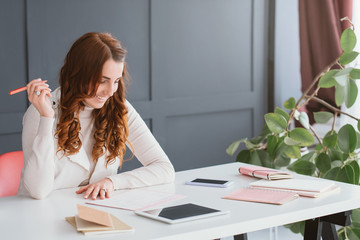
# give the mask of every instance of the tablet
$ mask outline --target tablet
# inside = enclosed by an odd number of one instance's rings
[[[135,211],[135,214],[153,219],[167,223],[171,224],[189,221],[204,218],[216,216],[226,214],[230,212],[201,206],[191,203],[184,204],[162,208],[148,210],[140,211]]]

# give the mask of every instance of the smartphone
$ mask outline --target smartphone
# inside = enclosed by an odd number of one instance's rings
[[[225,180],[211,179],[197,178],[191,181],[187,181],[186,184],[191,185],[205,186],[214,187],[218,187],[225,188],[230,186],[234,183],[231,181]]]

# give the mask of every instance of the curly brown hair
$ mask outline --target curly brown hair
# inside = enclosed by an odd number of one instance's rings
[[[125,105],[125,82],[128,78],[128,75],[125,58],[127,51],[122,47],[121,43],[108,33],[101,33],[91,32],[84,35],[74,42],[65,59],[63,67],[61,68],[59,81],[61,89],[60,105],[61,111],[59,121],[55,135],[58,139],[58,152],[63,151],[64,155],[68,156],[77,153],[82,145],[79,135],[81,127],[78,116],[79,112],[85,108],[84,99],[95,96],[97,90],[100,83],[103,65],[107,60],[112,59],[117,62],[124,62],[124,67],[123,74],[119,82],[117,91],[109,98],[101,109],[94,109],[93,114],[96,130],[94,134],[95,142],[92,151],[93,162],[95,162],[106,153],[106,166],[115,162],[115,158],[119,157],[121,167],[126,149],[126,145],[128,134],[127,108]]]

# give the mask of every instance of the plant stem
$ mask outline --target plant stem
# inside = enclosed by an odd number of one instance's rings
[[[315,95],[317,95],[317,94],[320,89],[320,87],[317,87],[313,93],[311,94],[313,95],[307,96],[309,95],[305,95],[306,100],[297,108],[300,108],[307,104],[312,98],[316,98]]]
[[[323,147],[324,147],[320,137],[316,132],[314,128],[310,125],[310,129],[315,137],[316,137],[318,141],[321,145]]]
[[[308,87],[300,98],[297,102],[294,109],[292,109],[289,115],[289,119],[287,122],[287,132],[289,129],[289,127],[294,114],[297,109],[300,108],[299,106],[302,101],[307,97],[308,97],[308,92],[315,86],[322,76],[323,75],[327,72],[339,61],[340,57],[338,57],[338,58],[325,67],[323,71],[318,74],[314,79],[310,86]],[[318,89],[314,91],[314,93],[310,96],[314,96],[313,97],[317,94]],[[307,102],[310,101],[309,99]],[[304,104],[300,105],[303,106]]]
[[[348,21],[351,25],[353,29],[354,32],[355,30],[355,29],[354,25],[351,20],[350,20],[348,16],[341,18],[340,21]]]
[[[310,101],[310,99],[320,103],[326,107],[334,111],[334,114],[342,114],[350,117],[357,121],[359,121],[359,118],[357,118],[354,116],[352,116],[352,115],[342,111],[335,107],[331,105],[325,101],[321,99],[316,97],[306,96],[304,97],[308,98]]]
[[[337,117],[337,113],[334,113],[334,118],[331,130],[331,133],[332,135],[335,129],[335,126]]]
[[[296,108],[299,104],[305,97],[311,89],[312,89],[322,76],[323,75],[327,72],[337,63],[340,58],[339,56],[337,59],[332,62],[327,66],[326,66],[324,70],[317,75],[314,79],[312,83],[306,90],[296,104]]]

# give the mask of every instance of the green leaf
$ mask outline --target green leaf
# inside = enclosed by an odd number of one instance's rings
[[[316,166],[311,162],[302,160],[298,160],[296,161],[287,168],[289,169],[296,172],[297,173],[305,175],[309,175],[309,176],[313,175],[316,169]]]
[[[283,167],[288,166],[291,160],[290,158],[283,155],[280,155],[276,157],[274,161],[275,167],[275,168],[279,168]]]
[[[256,151],[252,151],[250,155],[250,159],[249,163],[255,165],[269,167],[270,159],[268,152],[267,152],[263,150],[254,150]]]
[[[301,112],[299,117],[299,121],[305,129],[309,129],[310,123],[309,125],[309,120],[308,116],[306,112]]]
[[[357,127],[360,132],[360,119],[357,124]]]
[[[333,132],[332,135],[330,131],[323,139],[323,143],[326,147],[331,148],[332,148],[336,147],[338,136],[336,132]]]
[[[341,168],[342,167],[334,167],[330,169],[323,177],[323,178],[331,180],[336,180],[338,174]]]
[[[358,227],[351,227],[351,228],[349,227],[347,232],[348,234],[348,239],[351,240],[360,240],[360,228]]]
[[[335,101],[337,106],[341,106],[344,103],[345,99],[345,87],[342,86],[338,84],[335,87]]]
[[[298,160],[300,160],[312,162],[314,162],[314,161],[317,156],[316,152],[310,152],[306,154],[301,157],[302,158]]]
[[[342,70],[340,70],[334,75],[334,79],[335,79],[337,83],[343,87],[347,84],[347,81],[350,77],[350,73],[352,70],[352,68],[348,67],[350,68],[346,68]]]
[[[359,184],[360,172],[360,167],[357,161],[353,160],[355,161],[352,161],[348,164],[351,165],[353,167],[355,179],[355,183],[353,184]]]
[[[352,166],[348,165],[346,165],[342,167],[335,167],[329,170],[324,176],[324,178],[332,180],[334,180],[347,183],[354,184],[355,180],[355,173]]]
[[[341,165],[343,160],[344,162],[343,156],[344,158],[343,153],[340,149],[330,148],[328,151],[328,155],[330,156],[332,163],[337,160],[341,161]]]
[[[346,107],[349,108],[354,104],[358,94],[358,89],[356,84],[354,80],[352,79],[348,79],[348,84],[346,86],[346,90],[347,92],[345,100]]]
[[[301,155],[300,148],[297,146],[287,146],[284,151],[284,154],[288,157],[293,159],[297,159],[301,157]]]
[[[300,221],[302,222],[298,222],[290,224],[285,225],[285,227],[289,228],[292,232],[297,234],[300,233],[303,235],[304,235],[305,227],[305,221]]]
[[[331,162],[330,158],[327,154],[323,153],[320,153],[316,159],[315,162],[317,167],[321,173],[325,173],[329,170],[331,169]]]
[[[257,147],[257,144],[255,144],[251,141],[249,140],[248,142],[247,140],[243,142],[245,143],[247,149],[252,149]]]
[[[271,131],[275,133],[279,134],[285,131],[287,126],[287,122],[285,118],[281,115],[276,113],[267,113],[269,114],[265,114],[264,118],[267,125],[270,130]]]
[[[341,48],[342,48],[344,52],[349,52],[353,50],[356,44],[356,36],[354,32],[351,28],[346,28],[341,35],[340,40]]]
[[[317,145],[316,143],[315,149],[316,151],[320,151],[322,148],[322,146],[319,142]]]
[[[341,160],[336,160],[331,162],[331,166],[332,168],[341,167],[343,163]]]
[[[260,135],[249,140],[251,142],[254,144],[258,145],[259,144],[271,133],[266,124],[264,124],[264,125],[260,134]]]
[[[314,139],[312,135],[306,130],[302,128],[295,128],[289,133],[289,137],[295,141],[299,142],[303,146],[309,146],[313,144],[314,143]]]
[[[276,146],[275,153],[273,159],[273,164],[274,164],[273,168],[278,168],[283,167],[289,165],[291,159],[286,156],[284,152],[286,150],[287,146],[284,142],[285,137],[284,136],[280,138],[279,138]]]
[[[354,51],[350,52],[344,52],[341,56],[339,60],[340,64],[345,65],[346,65],[352,62],[356,59],[359,54],[358,52]]]
[[[356,149],[359,149],[360,147],[360,133],[358,132],[356,132],[357,138],[357,144]]]
[[[339,70],[331,70],[326,73],[320,78],[318,86],[322,88],[328,88],[332,87],[336,85],[336,80],[333,78],[335,74],[339,72]]]
[[[294,97],[289,98],[287,101],[284,102],[284,107],[287,109],[292,110],[295,106],[296,102]]]
[[[266,138],[262,136],[257,136],[255,137],[254,137],[248,140],[248,142],[254,145],[255,146],[257,146]]]
[[[281,115],[288,121],[289,119],[289,114],[282,109],[278,107],[276,107],[274,112]]]
[[[354,209],[352,212],[351,217],[352,223],[356,223],[360,224],[360,209]]]
[[[277,146],[278,141],[278,137],[276,136],[272,135],[268,137],[267,142],[267,151],[272,159],[275,155],[275,151]]]
[[[249,163],[250,159],[250,151],[246,149],[241,151],[240,151],[236,158],[237,163],[238,162]]]
[[[228,148],[226,149],[226,153],[231,156],[233,156],[233,155],[237,150],[240,144],[241,143],[246,141],[247,139],[248,138],[243,138],[243,139],[236,141],[230,144]]]
[[[285,143],[288,145],[293,146],[300,146],[301,144],[301,143],[294,140],[289,137],[285,137],[284,142]]]
[[[338,173],[338,174],[335,180],[338,181],[351,184],[355,184],[355,173],[352,166],[348,165],[346,165],[342,167]]]
[[[351,72],[350,73],[350,77],[353,79],[360,79],[360,69],[353,68]]]
[[[314,112],[314,118],[317,124],[318,123],[327,123],[334,115],[334,114],[329,112],[323,111],[319,112]]]
[[[355,149],[357,145],[357,137],[355,129],[350,124],[346,124],[339,130],[338,137],[338,145],[341,150],[345,153],[352,153]]]

